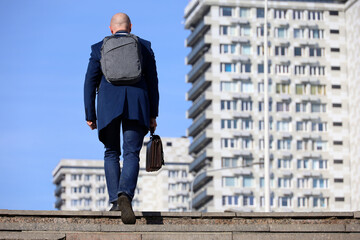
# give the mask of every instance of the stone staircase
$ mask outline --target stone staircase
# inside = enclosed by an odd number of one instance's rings
[[[120,218],[121,212],[54,211],[34,211],[0,210],[0,239],[80,239],[93,240],[97,239],[130,240],[163,240],[167,239],[176,240],[238,240],[242,239],[249,240],[257,239],[261,240],[274,239],[278,240],[287,239],[334,239],[339,240],[360,239],[360,212],[343,212],[277,213],[235,213],[231,212],[219,213],[208,213],[190,212],[184,213],[162,212],[136,212],[137,221],[135,225],[123,225]]]

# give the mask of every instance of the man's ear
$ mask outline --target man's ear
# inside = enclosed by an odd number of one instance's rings
[[[132,28],[132,24],[130,24],[129,30],[129,34],[131,32]]]
[[[113,34],[113,31],[111,26],[109,26],[109,28],[112,34]]]

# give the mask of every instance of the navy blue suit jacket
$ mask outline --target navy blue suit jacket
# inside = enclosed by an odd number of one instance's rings
[[[112,120],[120,116],[125,119],[138,120],[140,124],[148,129],[150,124],[150,118],[156,118],[158,115],[159,95],[158,88],[158,81],[154,54],[151,48],[151,43],[143,39],[139,38],[141,48],[143,63],[142,61],[143,76],[141,80],[135,84],[124,86],[116,86],[106,81],[101,69],[100,61],[101,57],[101,53],[102,41],[91,46],[91,54],[85,78],[84,89],[84,97],[86,120],[97,120],[97,124],[100,138],[102,129],[108,125]],[[95,111],[95,106],[96,90],[99,85],[97,100],[97,115]]]

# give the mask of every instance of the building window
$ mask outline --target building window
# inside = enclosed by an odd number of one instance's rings
[[[251,82],[241,82],[240,87],[241,89],[239,90],[243,93],[253,93],[254,91],[253,83]]]
[[[223,177],[223,186],[230,187],[234,187],[238,185],[237,183],[237,179],[234,177]]]
[[[277,126],[277,131],[286,132],[292,131],[291,130],[290,125],[291,127],[291,121],[285,120],[281,120],[283,121],[277,121],[276,128]]]
[[[287,56],[288,54],[288,47],[284,46],[275,46],[275,56]]]
[[[237,167],[238,165],[238,159],[236,158],[222,158],[222,167]]]
[[[253,187],[253,179],[252,177],[244,176],[243,179],[243,187]]]
[[[258,85],[258,93],[263,93],[264,91],[264,82],[259,82]],[[272,86],[271,82],[269,82],[268,87],[268,92],[270,93],[271,92],[271,88]]]
[[[324,95],[325,97],[326,93],[326,85],[311,85],[310,92],[311,95]]]
[[[85,181],[90,181],[91,179],[91,175],[90,174],[86,174],[85,177]]]
[[[250,16],[250,8],[245,8],[241,7],[240,10],[240,17],[245,18],[251,17]]]
[[[344,181],[344,179],[340,178],[335,178],[334,181],[336,183],[343,183]]]
[[[220,47],[220,53],[225,54],[235,54],[236,52],[236,45],[234,44],[221,44]]]
[[[222,138],[221,141],[223,150],[224,149],[233,149],[237,148],[236,140],[232,138]]]
[[[287,28],[279,27],[280,28],[275,28],[275,37],[280,38],[287,38]]]
[[[328,188],[328,179],[318,178],[313,178],[313,188],[318,189],[318,188],[320,189],[324,189]]]
[[[314,197],[313,200],[313,207],[316,208],[324,208],[328,207],[328,198],[320,197]]]
[[[333,144],[336,145],[343,145],[343,142],[341,141],[334,141]]]
[[[333,122],[333,126],[337,126],[341,127],[342,126],[342,122]]]
[[[252,101],[250,100],[245,100],[241,101],[241,111],[252,111]]]
[[[99,181],[97,182],[101,181],[105,181],[105,175],[96,175],[96,181]]]
[[[309,161],[308,159],[298,159],[297,162],[297,168],[300,169],[308,169],[310,168]]]
[[[326,112],[326,104],[320,103],[311,103],[311,112],[314,113]]]
[[[331,50],[330,48],[331,52],[340,52],[340,48],[331,48]]]
[[[293,37],[295,38],[299,38],[300,39],[304,38],[305,35],[304,34],[305,30],[304,32],[304,29],[296,28],[294,29],[294,33]]]
[[[302,10],[293,10],[293,19],[296,20],[300,20],[304,19],[304,11]]]
[[[325,75],[325,67],[321,66],[310,66],[310,75],[313,76],[321,76]]]
[[[341,89],[341,85],[332,85],[332,89]]]
[[[220,7],[220,16],[232,16],[233,10],[233,8],[231,7]]]
[[[236,82],[232,82],[222,81],[220,84],[220,91],[225,92],[236,92],[238,91],[237,84]]]
[[[305,189],[309,188],[309,178],[298,178],[297,181],[297,188],[301,189]]]
[[[240,66],[240,72],[243,73],[251,73],[251,63],[241,63]]]
[[[312,131],[317,132],[326,132],[327,130],[327,123],[325,122],[313,122],[311,123],[312,127]]]
[[[338,71],[340,71],[341,67],[340,69],[340,66],[331,66],[331,70]]]
[[[321,11],[308,11],[308,20],[323,20],[323,12]]]
[[[258,103],[258,108],[259,112],[262,112],[264,109],[264,102],[262,101]],[[272,101],[269,101],[269,112],[273,111],[272,110]]]
[[[279,207],[291,207],[291,197],[279,197]]]
[[[254,206],[254,196],[248,196],[244,195],[243,198],[243,206]]]
[[[240,36],[250,36],[251,34],[251,27],[248,25],[241,25],[240,30]]]
[[[343,164],[343,160],[341,159],[334,159],[334,164]]]
[[[334,103],[332,104],[333,108],[341,108],[342,106],[342,104],[340,103]]]
[[[293,68],[295,68],[294,74],[297,75],[305,75],[305,66],[299,65],[297,65]]]
[[[291,150],[291,139],[279,139],[277,142],[277,149],[280,150]]]
[[[320,29],[309,29],[309,38],[312,39],[323,39],[324,37],[324,30]]]
[[[339,14],[339,12],[337,11],[329,11],[329,15],[332,16],[338,16]]]
[[[310,47],[309,50],[309,56],[312,57],[320,57],[324,55],[323,52],[324,54],[324,48],[320,48]]]
[[[235,119],[222,119],[221,122],[221,129],[237,129],[237,121],[239,120]]]
[[[278,178],[278,187],[281,188],[291,188],[291,178],[287,177],[283,178]]]
[[[339,30],[337,29],[330,29],[330,34],[339,34]]]
[[[302,56],[302,54],[303,48],[299,47],[295,47],[294,50],[294,56]]]
[[[274,19],[286,19],[286,13],[287,11],[283,9],[274,9]]]
[[[256,14],[257,18],[264,18],[264,8],[257,8],[256,10]]]
[[[221,100],[221,110],[237,110],[237,104],[236,100]]]
[[[301,208],[307,208],[309,205],[309,198],[305,197],[298,197],[298,207]]]
[[[326,151],[327,149],[327,143],[326,141],[316,140],[317,141],[313,142],[312,150],[322,151]]]
[[[344,202],[345,200],[345,198],[343,197],[335,197],[335,202]]]
[[[257,27],[257,37],[265,36],[264,35],[264,28],[262,25],[261,27]]]
[[[220,66],[220,72],[235,72],[236,70],[236,65],[232,63],[221,63]]]
[[[246,44],[242,44],[244,45],[241,45],[241,54],[244,55],[250,55],[251,53],[251,46]]]
[[[290,102],[286,101],[281,101],[283,102],[277,102],[276,105],[276,111],[279,112],[289,112],[290,110]]]
[[[307,123],[302,121],[297,121],[296,124],[296,131],[307,131]]]
[[[291,159],[278,159],[278,169],[291,169]]]
[[[236,28],[235,26],[231,26],[223,25],[221,26],[220,27],[220,35],[224,35],[235,36],[236,32]]]
[[[290,84],[286,83],[277,83],[276,86],[276,93],[281,94],[289,94],[290,92]]]
[[[328,167],[327,160],[319,159],[313,159],[312,162],[312,167],[314,170],[318,170],[327,169]]]

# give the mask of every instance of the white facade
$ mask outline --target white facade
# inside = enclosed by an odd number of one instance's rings
[[[269,1],[268,6],[269,75],[270,117],[271,193],[271,211],[340,211],[359,210],[359,192],[356,187],[359,181],[359,128],[356,124],[359,120],[359,67],[359,1]],[[187,94],[187,99],[193,103],[187,113],[188,118],[194,119],[188,130],[188,136],[194,138],[188,150],[194,158],[189,170],[198,174],[194,181],[193,209],[200,211],[220,211],[231,209],[246,211],[264,211],[264,189],[263,150],[264,146],[263,77],[263,51],[264,1],[208,0],[191,0],[185,10],[185,27],[191,31],[185,45],[192,49],[185,61],[192,67],[185,80],[193,85]]]
[[[191,178],[188,174],[189,163],[193,160],[188,154],[189,140],[186,138],[162,138],[165,160],[165,164],[158,172],[149,173],[145,171],[145,147],[141,150],[140,157],[140,167],[139,178],[134,198],[132,203],[134,211],[187,211],[189,206],[189,189]],[[103,160],[81,160],[65,159],[60,161],[53,172],[53,181],[56,186],[55,194],[56,198],[55,207],[60,210],[82,210],[105,211],[109,209],[108,196],[103,166]],[[144,146],[149,139],[145,139]]]

